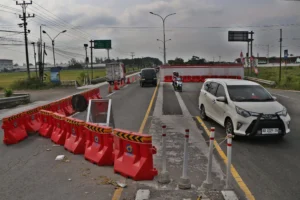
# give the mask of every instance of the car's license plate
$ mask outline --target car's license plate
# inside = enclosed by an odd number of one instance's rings
[[[262,129],[262,134],[278,134],[279,133],[279,129],[277,128],[264,128],[266,129]]]

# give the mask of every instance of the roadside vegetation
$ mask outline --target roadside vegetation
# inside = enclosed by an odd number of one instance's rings
[[[281,75],[281,80],[279,83],[279,67],[260,67],[258,68],[259,72],[260,73],[256,76],[253,72],[251,76],[254,77],[267,80],[273,81],[277,82],[275,88],[283,89],[296,90],[300,90],[300,66],[290,67],[288,67],[282,66]],[[245,76],[248,76],[248,72],[246,68],[245,71]]]
[[[0,73],[0,90],[4,90],[6,88],[11,88],[15,90],[30,89],[46,89],[60,86],[59,84],[55,84],[50,82],[50,72],[45,72],[45,74],[46,80],[42,83],[36,76],[35,72],[31,72],[31,76],[32,78],[28,80],[27,77],[27,73],[25,72],[7,72],[5,73]],[[62,70],[60,73],[60,77],[62,81],[73,80],[77,80],[78,83],[81,84],[83,83],[84,70],[82,69],[76,69],[72,70]],[[106,74],[105,69],[94,69],[93,72],[93,77],[96,78],[104,77]],[[128,67],[127,70],[128,73],[138,70],[138,67]],[[88,72],[91,74],[91,71]]]

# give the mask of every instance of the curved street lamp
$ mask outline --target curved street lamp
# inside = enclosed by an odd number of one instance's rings
[[[55,39],[62,33],[68,32],[66,31],[68,30],[64,30],[57,34],[54,38],[53,40],[50,35],[44,30],[43,29],[43,33],[48,35],[48,36],[52,42],[53,54],[54,64],[54,68],[56,65],[55,58],[54,43]]]
[[[155,15],[161,18],[163,23],[163,36],[164,52],[164,64],[166,64],[166,46],[165,31],[165,21],[169,16],[174,15],[177,13],[173,13],[169,14],[163,18],[163,17],[158,14],[151,12],[150,13],[150,14]],[[168,42],[170,40],[169,38]],[[162,40],[157,40],[160,41]]]

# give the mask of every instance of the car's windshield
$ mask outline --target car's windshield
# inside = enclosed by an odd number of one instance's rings
[[[147,70],[143,70],[142,72],[142,76],[146,76],[149,77],[152,76],[150,77],[156,76],[156,74],[155,70],[151,69]]]
[[[272,97],[262,86],[258,85],[232,85],[227,87],[230,98],[232,101],[243,102],[253,102],[260,101],[258,102],[267,101],[274,101],[274,99]]]

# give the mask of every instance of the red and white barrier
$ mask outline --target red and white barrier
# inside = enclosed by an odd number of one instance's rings
[[[180,65],[170,66],[164,65],[160,67],[160,73],[161,81],[166,82],[172,82],[173,71],[174,71],[178,72],[180,76],[183,80],[183,82],[204,82],[206,78],[224,78],[239,79],[243,79],[244,77],[244,69],[243,65],[239,64],[230,64],[210,65],[207,64],[203,65],[186,65],[188,66]]]

